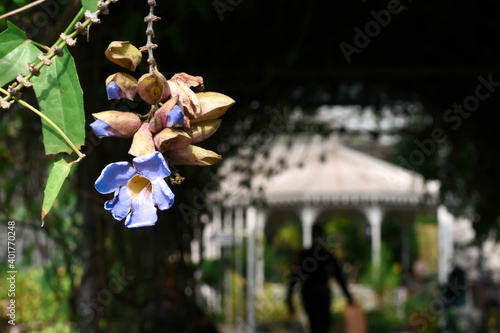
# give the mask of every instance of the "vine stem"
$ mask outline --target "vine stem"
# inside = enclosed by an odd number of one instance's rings
[[[84,158],[85,154],[81,153],[79,150],[67,136],[53,121],[41,112],[35,108],[30,104],[24,101],[13,96],[12,97],[13,99],[29,109],[36,114],[46,121],[52,128],[58,132],[61,136],[76,153],[78,155],[78,159],[77,162]],[[6,95],[10,95],[7,91],[2,88],[0,88],[0,92],[1,92]]]
[[[154,57],[153,50],[155,46],[152,42],[152,38],[154,37],[153,22],[161,18],[154,16],[154,8],[156,5],[156,0],[147,0],[150,7],[149,14],[145,17],[145,21],[148,23],[146,31],[147,38],[147,42],[144,47],[148,53],[148,57],[149,71],[152,75],[156,66],[156,61]]]
[[[34,2],[12,11],[4,14],[0,16],[0,20],[10,16],[28,9],[42,3],[46,1],[47,0],[38,0]]]
[[[73,19],[64,32],[67,35],[71,33],[71,32],[74,28],[75,24],[81,20],[84,17],[85,9],[84,10],[83,6]],[[53,45],[57,45],[60,39],[59,40]]]
[[[79,34],[77,31],[74,31],[70,34],[68,33],[72,31],[72,27],[83,18],[85,11],[83,6],[75,16],[70,24],[69,24],[64,33],[68,35],[68,37],[72,38]],[[67,41],[63,41],[60,37],[53,45],[48,53],[47,58],[50,60],[56,56],[55,52],[53,51],[53,47],[59,46],[62,50],[67,44]],[[40,61],[36,66],[39,71],[44,65],[45,67],[44,61]],[[82,25],[83,28],[86,28],[90,24],[91,20],[87,19]],[[33,73],[29,73],[25,78],[26,81],[29,81],[33,77]],[[3,100],[8,101],[14,96],[9,95]],[[16,87],[18,84],[18,82],[14,82],[11,87]],[[20,84],[18,91],[22,90],[24,86]],[[31,42],[35,44],[39,44],[32,41]]]

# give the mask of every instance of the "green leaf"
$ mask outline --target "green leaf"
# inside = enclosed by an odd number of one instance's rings
[[[85,135],[85,120],[83,102],[83,93],[80,85],[73,58],[66,48],[63,57],[54,57],[52,65],[43,67],[40,76],[32,78],[33,86],[41,112],[43,113],[57,125],[77,147],[84,145]],[[72,152],[71,148],[66,142],[49,124],[42,120],[42,126],[43,140],[46,154],[54,154],[60,152]]]
[[[82,7],[86,10],[90,10],[91,12],[95,12],[97,9],[97,4],[98,0],[82,0]]]
[[[0,34],[0,69],[0,87],[14,80],[21,71],[25,76],[29,72],[23,68],[25,64],[34,62],[37,58],[37,54],[40,52],[37,47],[30,43],[25,34],[22,30],[18,28],[12,23],[8,21],[8,28]]]
[[[45,189],[41,215],[42,219],[42,227],[44,223],[44,218],[49,212],[52,207],[63,184],[69,173],[71,168],[71,164],[69,164],[63,159],[56,162],[52,163],[52,167],[49,173],[49,175]]]

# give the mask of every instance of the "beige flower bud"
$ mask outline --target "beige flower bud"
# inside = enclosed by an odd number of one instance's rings
[[[106,87],[113,80],[120,89],[119,94],[121,98],[126,98],[130,100],[134,100],[134,98],[137,93],[137,86],[138,82],[134,77],[126,73],[119,72],[109,76],[106,80]]]
[[[153,116],[149,122],[149,129],[153,134],[157,133],[163,129],[162,123],[161,121],[158,117],[154,116]]]
[[[195,93],[188,87],[176,81],[168,80],[169,85],[172,97],[178,96],[179,100],[179,104],[184,108],[185,114],[192,118],[195,117],[195,114],[200,112],[200,107],[198,99]]]
[[[165,127],[166,125],[168,112],[172,110],[173,107],[177,104],[178,100],[178,96],[177,96],[168,100],[156,111],[154,115],[161,120],[162,126]]]
[[[105,123],[109,126],[108,131],[114,134],[114,136],[121,138],[131,138],[137,132],[141,125],[141,121],[139,115],[135,113],[130,112],[116,111],[104,111],[102,112],[92,114],[95,120],[100,120]]]
[[[184,131],[173,128],[164,128],[160,133],[156,134],[154,138],[154,142],[156,147],[160,152],[164,152],[168,150],[178,149],[182,149],[189,145],[192,140],[190,136]]]
[[[167,155],[169,162],[175,165],[187,165],[208,166],[217,163],[222,160],[221,156],[212,151],[204,149],[200,147],[192,145],[190,145],[183,149],[168,151]]]
[[[166,100],[170,94],[170,88],[168,83],[164,76],[155,68],[153,73],[146,74],[141,77],[138,82],[138,92],[142,99],[149,104],[153,105]]]
[[[225,95],[219,93],[213,92],[201,92],[196,94],[199,100],[201,109],[200,113],[196,114],[195,119],[191,119],[191,125],[202,121],[216,119],[222,116],[227,110],[231,106],[236,102],[233,99]]]
[[[131,70],[131,71],[135,71],[136,67],[138,66],[142,59],[142,55],[140,51],[133,45],[127,41],[112,41],[109,45],[105,52],[106,58],[118,65]]]
[[[210,120],[199,122],[195,124],[190,128],[186,129],[186,131],[192,138],[192,144],[200,142],[208,138],[217,131],[221,123],[221,119],[217,119],[213,120]]]
[[[149,129],[149,124],[144,122],[134,136],[133,141],[128,153],[134,156],[138,156],[153,153],[155,150],[152,134]]]

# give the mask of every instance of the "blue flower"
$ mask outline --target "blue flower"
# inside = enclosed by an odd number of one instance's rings
[[[183,127],[184,125],[184,114],[181,108],[177,105],[175,105],[172,109],[172,110],[167,113],[167,118],[166,127]]]
[[[102,121],[98,119],[91,123],[90,126],[91,128],[98,137],[113,136],[114,136],[114,134],[109,125]]]
[[[110,81],[106,86],[106,88],[108,99],[119,99],[121,98],[119,92],[120,94],[120,89],[118,85],[113,81]]]
[[[92,114],[96,120],[89,125],[98,137],[105,137],[110,136],[122,138],[132,138],[142,125],[139,115],[131,112],[113,111],[106,111]]]
[[[113,217],[119,221],[126,218],[125,225],[130,228],[136,227],[151,226],[157,222],[156,206],[162,210],[170,208],[174,200],[174,195],[163,178],[170,176],[170,171],[161,153],[157,152],[148,154],[139,156],[133,159],[133,165],[127,162],[119,162],[110,164],[105,167],[96,181],[95,186],[98,192],[105,194],[114,192],[114,198],[105,203],[104,208],[112,213]]]

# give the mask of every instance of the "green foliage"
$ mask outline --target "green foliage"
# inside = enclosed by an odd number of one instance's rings
[[[97,9],[97,4],[98,0],[82,0],[82,7],[86,10],[90,10],[91,12],[95,12]]]
[[[426,224],[437,225],[437,215],[434,213],[422,213],[415,216],[414,223],[417,224]]]
[[[67,49],[62,57],[55,57],[51,66],[43,68],[39,77],[33,77],[32,81],[34,89],[41,111],[57,125],[77,147],[83,145],[85,140],[85,120],[83,102],[83,93],[80,85],[73,58]],[[53,154],[61,152],[71,152],[72,150],[66,141],[50,126],[46,122],[42,120],[42,129],[46,154]]]
[[[284,324],[289,319],[290,315],[283,294],[283,289],[279,285],[268,283],[264,284],[264,289],[263,294],[257,295],[256,302],[256,318],[257,322],[260,322],[268,324]]]
[[[201,280],[208,285],[212,287],[217,288],[221,286],[223,281],[224,273],[221,259],[215,260],[204,260],[202,265],[203,267],[203,272]]]
[[[368,327],[369,332],[388,333],[392,332],[394,327],[402,322],[394,316],[394,312],[386,311],[374,310],[373,311],[369,311],[366,315]]]
[[[273,247],[278,250],[286,250],[297,251],[301,249],[301,232],[299,228],[295,223],[291,222],[287,222],[279,228],[274,237],[273,242]]]
[[[382,242],[381,251],[381,261],[379,266],[370,265],[369,269],[365,272],[361,278],[361,283],[371,286],[375,291],[381,303],[382,308],[392,307],[392,298],[391,300],[392,293],[397,286],[401,285],[401,269],[399,265],[393,263],[391,252],[388,250],[386,245]]]
[[[268,280],[279,283],[283,282],[284,276],[288,273],[296,255],[301,248],[301,234],[300,225],[291,220],[287,220],[279,226],[270,240],[271,244],[266,241],[265,248],[265,269]]]
[[[18,324],[23,323],[28,331],[42,333],[69,333],[74,331],[72,324],[67,318],[70,318],[69,297],[71,293],[69,277],[64,268],[60,267],[55,270],[50,269],[36,268],[18,267],[16,278],[16,316]],[[1,267],[0,280],[0,290],[9,290],[7,277],[9,276],[7,267]],[[8,317],[3,311],[0,315],[1,321],[6,321]],[[50,284],[56,280],[58,284],[58,289],[53,289]]]
[[[8,21],[8,28],[0,34],[0,45],[3,45],[0,49],[0,67],[2,71],[0,75],[0,87],[15,79],[21,71],[24,75],[28,73],[24,68],[24,64],[31,63],[36,60],[37,55],[40,51],[28,40],[26,34],[12,23]]]
[[[357,277],[358,274],[362,274],[366,264],[370,262],[371,246],[365,232],[367,225],[363,220],[350,216],[336,216],[331,218],[325,223],[324,228],[329,248],[333,249],[336,256],[343,262],[350,263],[353,267],[353,277]]]
[[[419,332],[428,333],[436,332],[439,316],[433,315],[429,316],[429,308],[436,299],[435,289],[437,291],[435,284],[427,284],[425,289],[421,290],[410,296],[407,300],[405,310],[406,315],[409,322],[414,325],[414,328],[419,330]]]
[[[62,159],[58,161],[53,163],[47,182],[44,193],[44,197],[42,209],[42,221],[47,213],[49,212],[60,190],[62,185],[67,177],[71,169],[71,165],[67,163]]]
[[[32,82],[41,112],[57,125],[70,140],[77,146],[83,146],[85,138],[85,123],[83,103],[83,94],[79,81],[74,61],[69,51],[65,49],[64,56],[53,58],[52,65],[44,67],[39,76],[32,77]],[[16,76],[21,73],[25,76],[29,74],[25,68],[26,64],[30,64],[37,61],[38,48],[31,43],[24,32],[8,21],[8,28],[0,34],[0,66],[3,70],[0,76],[0,87],[15,80]],[[58,161],[55,165],[52,175],[47,182],[46,197],[43,204],[42,219],[49,211],[69,171],[69,167],[64,165],[64,161]],[[46,154],[55,154],[61,152],[69,152],[73,150],[59,132],[50,124],[42,119],[42,130]]]

